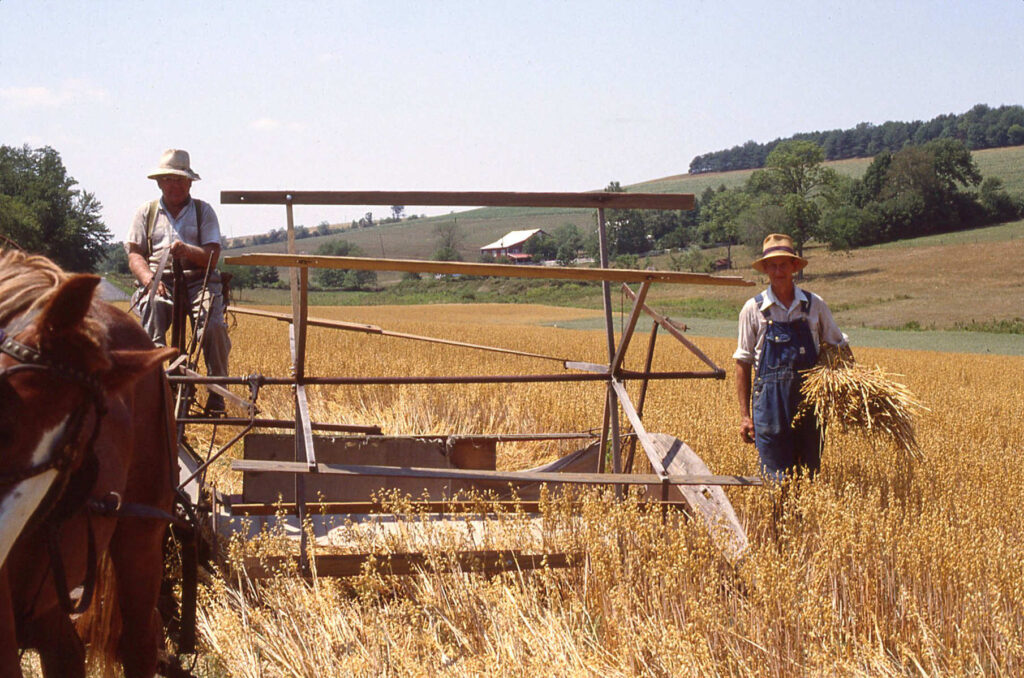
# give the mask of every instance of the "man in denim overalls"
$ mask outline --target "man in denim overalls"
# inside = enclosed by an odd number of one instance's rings
[[[789,235],[771,234],[764,240],[762,256],[751,265],[770,278],[770,287],[745,303],[739,318],[738,346],[735,353],[737,390],[741,416],[740,434],[745,443],[755,443],[759,455],[761,471],[768,478],[779,480],[787,474],[799,470],[814,474],[820,466],[821,432],[813,416],[804,417],[794,426],[792,422],[800,401],[801,372],[815,365],[821,341],[836,345],[846,345],[847,339],[838,328],[828,307],[819,296],[801,289],[794,284],[793,276],[807,265],[807,260],[797,255]],[[751,390],[751,376],[755,364],[757,369]]]

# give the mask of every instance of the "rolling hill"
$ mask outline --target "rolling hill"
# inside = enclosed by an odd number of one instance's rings
[[[311,237],[296,241],[299,253],[312,253],[322,242],[341,237],[356,245],[368,256],[383,256],[391,258],[429,258],[435,247],[433,228],[439,223],[456,220],[466,237],[459,251],[466,260],[478,260],[480,247],[496,240],[511,230],[534,228],[550,230],[567,223],[573,223],[582,230],[591,230],[595,224],[595,213],[590,210],[531,208],[481,208],[439,216],[409,220],[366,228],[348,229],[325,236]],[[628,191],[660,193],[693,193],[698,195],[708,187],[735,186],[745,182],[753,170],[743,170],[734,172],[674,175],[627,186]],[[1024,194],[1024,146],[977,151],[973,154],[983,175],[1000,177],[1009,192]],[[860,176],[870,163],[870,158],[826,162],[840,173],[850,176]],[[230,248],[224,254],[228,256],[248,252],[286,252],[285,242]]]

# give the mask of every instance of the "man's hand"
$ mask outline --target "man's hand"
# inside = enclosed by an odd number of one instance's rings
[[[162,279],[158,284],[157,291],[157,295],[165,298],[169,298],[170,296],[166,287]],[[152,274],[149,279],[145,286],[147,291],[152,284],[156,274]]]
[[[747,416],[743,416],[741,421],[740,430],[741,439],[746,443],[750,444],[754,443],[754,433],[755,435],[754,426],[751,417]]]
[[[754,427],[751,415],[751,386],[752,364],[737,360],[736,365],[736,388],[741,417],[740,434],[742,440],[746,443],[754,443]]]
[[[175,239],[170,246],[170,252],[172,256],[178,259],[191,259],[194,254],[193,250],[196,249],[179,239]]]

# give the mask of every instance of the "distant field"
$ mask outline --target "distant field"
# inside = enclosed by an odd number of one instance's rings
[[[801,285],[825,297],[843,329],[866,345],[962,352],[1024,353],[1024,336],[1017,331],[1024,317],[1024,276],[1019,267],[1024,258],[1024,221],[971,231],[917,239],[849,252],[831,252],[818,245],[806,249],[810,264]],[[451,302],[469,304],[488,302],[527,303],[601,309],[601,296],[598,286],[538,285],[516,280],[482,279],[445,281],[425,280],[418,294],[312,292],[309,303],[338,306]],[[758,288],[744,288],[655,285],[649,295],[650,305],[693,326],[695,333],[730,337],[738,309]],[[289,299],[286,290],[243,291],[240,302],[261,305],[286,305]],[[766,280],[748,267],[753,255],[741,248],[733,248],[737,269],[731,272],[764,287]],[[617,287],[613,289],[613,305],[617,315],[628,313],[629,304]],[[1002,328],[1003,332],[960,331],[966,327],[977,330]],[[588,321],[577,317],[573,326],[587,326]],[[664,269],[665,262],[656,258],[652,266]]]
[[[393,258],[429,258],[435,248],[434,228],[436,224],[457,219],[466,239],[459,251],[466,260],[478,260],[480,247],[496,240],[511,230],[534,228],[550,230],[567,223],[573,223],[583,231],[595,228],[595,215],[593,211],[537,208],[480,208],[446,215],[405,221],[299,240],[296,245],[300,253],[312,253],[321,243],[341,237],[362,248],[366,256],[383,256]],[[753,170],[745,170],[736,172],[674,175],[627,186],[629,191],[663,193],[675,192],[699,194],[709,187],[738,186],[748,179]],[[983,175],[1001,177],[1010,193],[1024,193],[1024,146],[978,151],[974,156]],[[854,159],[827,163],[841,173],[850,176],[860,176],[870,163],[870,159]],[[245,252],[286,252],[285,242],[278,243],[227,250],[227,255]],[[398,276],[382,276],[382,282],[397,280]]]

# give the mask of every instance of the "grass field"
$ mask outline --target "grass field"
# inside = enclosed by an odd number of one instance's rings
[[[780,510],[766,488],[728,491],[752,542],[744,562],[730,567],[697,523],[662,522],[661,514],[592,494],[577,511],[552,500],[543,511],[544,548],[581,554],[581,568],[485,577],[471,573],[427,574],[395,580],[369,574],[344,586],[323,578],[304,583],[286,573],[262,584],[241,578],[209,583],[201,599],[200,624],[204,645],[197,671],[204,676],[362,675],[789,676],[1019,675],[1024,669],[1024,411],[1019,374],[1024,373],[1024,358],[859,348],[858,359],[895,373],[928,407],[917,424],[923,457],[911,461],[881,442],[838,431],[828,437],[822,472],[814,482],[794,488]],[[486,432],[587,429],[600,424],[603,389],[598,385],[536,385],[509,387],[487,384],[455,387],[312,388],[310,399],[314,419],[381,424],[387,433]],[[593,311],[548,306],[459,306],[318,309],[318,315],[379,324],[394,329],[595,361],[607,354],[601,333],[561,328]],[[308,374],[369,374],[508,373],[551,370],[551,363],[314,328],[309,336]],[[670,433],[687,441],[715,473],[750,474],[756,470],[755,452],[738,438],[734,382],[728,380],[654,384],[644,418],[649,430]],[[232,372],[287,374],[287,333],[283,323],[240,316],[233,331]],[[525,468],[561,455],[566,449],[538,443],[499,445],[499,468]],[[655,369],[686,369],[698,362],[664,337]],[[291,416],[291,395],[283,388],[261,400],[266,416]],[[710,338],[697,342],[716,362],[728,366],[734,340]],[[510,548],[529,542],[526,523],[517,538],[515,518],[502,520]],[[440,563],[457,541],[440,538],[427,552]],[[640,365],[642,341],[627,356],[627,365]],[[237,481],[221,471],[220,488],[230,490]],[[409,515],[406,534],[413,534],[420,517]],[[409,545],[398,538],[388,548],[398,552]]]
[[[816,245],[806,251],[810,262],[801,285],[821,295],[829,304],[842,328],[856,340],[862,337],[865,345],[986,353],[1024,354],[1024,279],[1019,266],[1024,257],[1024,221],[971,231],[916,239],[838,254]],[[354,305],[445,302],[455,303],[514,302],[601,309],[599,286],[527,284],[521,281],[487,279],[458,281],[423,281],[420,294],[365,293],[361,294],[311,293],[311,304],[336,304],[341,300]],[[739,308],[758,288],[742,288],[654,285],[649,296],[651,305],[688,324],[696,335],[731,336]],[[289,304],[286,290],[243,291],[242,304],[283,305]],[[748,267],[753,255],[740,248],[733,248],[738,274],[764,287],[766,280]],[[615,288],[612,301],[617,315],[628,312],[629,304]],[[435,313],[440,320],[453,311],[446,305]],[[663,269],[667,263],[656,258],[651,265]],[[600,321],[576,321],[596,327]],[[319,305],[311,313],[322,315]]]

